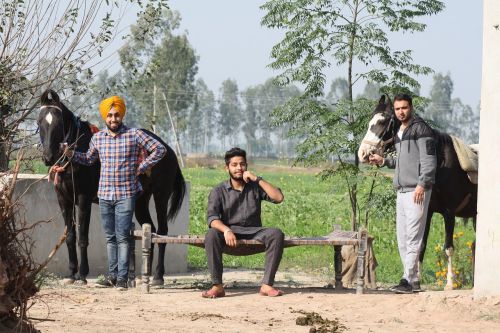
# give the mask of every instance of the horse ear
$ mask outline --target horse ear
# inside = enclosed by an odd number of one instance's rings
[[[49,92],[51,96],[51,99],[56,103],[60,103],[60,99],[58,95],[54,90],[50,89],[49,88]]]
[[[49,94],[49,90],[47,90],[43,92],[40,98],[41,104],[43,105],[45,105],[49,104],[48,96]]]
[[[385,94],[386,98],[386,100],[387,104],[391,105],[392,104],[391,99],[388,94]]]
[[[380,105],[386,104],[385,103],[385,101],[386,95],[381,95],[381,97],[378,103]]]
[[[42,105],[46,105],[51,104],[51,101],[58,103],[60,102],[60,99],[58,95],[55,91],[51,89],[47,89],[40,97]],[[50,98],[49,96],[50,94]]]

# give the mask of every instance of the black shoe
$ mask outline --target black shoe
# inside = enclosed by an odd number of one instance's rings
[[[399,284],[389,289],[392,291],[398,294],[409,294],[413,292],[412,287],[408,282],[406,279],[401,279]]]
[[[106,288],[116,286],[117,282],[116,278],[110,277],[101,277],[103,278],[98,278],[98,281],[97,279],[95,287]]]
[[[424,290],[421,287],[420,282],[418,281],[416,281],[411,283],[413,293],[414,292],[421,292]]]
[[[116,289],[120,291],[124,291],[128,290],[128,285],[127,281],[122,280],[118,280],[115,285]]]

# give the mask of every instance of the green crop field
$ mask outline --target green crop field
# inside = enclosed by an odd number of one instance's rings
[[[314,236],[325,235],[331,232],[333,224],[341,224],[343,229],[350,229],[350,212],[348,198],[340,178],[323,181],[312,173],[308,171],[291,173],[289,167],[278,170],[257,172],[275,185],[281,188],[286,198],[282,204],[276,205],[267,202],[263,203],[263,222],[265,226],[279,227],[289,236]],[[394,283],[399,281],[402,270],[397,247],[394,212],[385,215],[378,213],[380,217],[369,220],[369,232],[374,238],[374,249],[378,264],[376,272],[378,282]],[[190,220],[189,233],[194,234],[203,234],[207,231],[206,216],[207,199],[211,188],[227,178],[227,174],[222,168],[218,170],[203,168],[189,168],[183,170],[186,179],[191,183],[190,206]],[[307,271],[312,273],[333,275],[333,250],[329,247],[303,246],[285,249],[280,269]],[[438,281],[444,282],[441,276],[442,268],[446,267],[442,245],[444,241],[444,223],[440,215],[436,214],[431,225],[423,271],[423,283],[440,285]],[[456,269],[463,281],[460,285],[470,286],[471,273],[470,254],[470,243],[474,237],[472,223],[464,224],[458,219],[455,230]],[[235,267],[262,268],[264,263],[264,254],[244,257],[225,256],[224,261],[227,266]],[[190,266],[200,268],[206,267],[205,253],[202,249],[190,247],[188,254]],[[437,281],[436,276],[440,276]]]

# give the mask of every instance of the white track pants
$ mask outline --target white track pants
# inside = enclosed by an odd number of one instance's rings
[[[398,247],[404,271],[403,278],[410,282],[418,281],[418,256],[424,233],[428,207],[431,194],[431,190],[426,190],[424,196],[424,202],[420,205],[414,203],[413,198],[414,192],[397,192],[397,203],[396,207],[397,213],[396,223]]]

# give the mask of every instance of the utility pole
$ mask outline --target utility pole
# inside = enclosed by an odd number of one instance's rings
[[[180,145],[178,138],[173,120],[171,114],[166,96],[164,92],[162,92],[163,97],[166,105],[168,115],[171,125],[174,136],[174,138],[178,154],[181,163],[181,167],[184,167],[184,163]]]
[[[154,83],[153,96],[153,109],[152,126],[152,130],[156,135],[156,94],[157,88],[156,83]]]
[[[153,133],[156,134],[156,82],[153,86],[153,116],[152,125]]]

